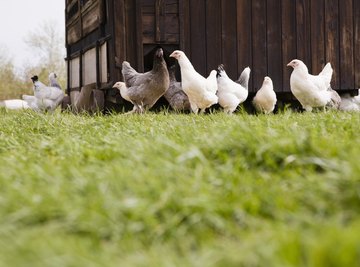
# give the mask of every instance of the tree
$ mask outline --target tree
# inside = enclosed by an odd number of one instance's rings
[[[59,29],[58,24],[54,21],[46,21],[41,23],[35,31],[30,32],[24,39],[25,42],[32,53],[35,59],[28,60],[24,65],[23,70],[17,70],[14,65],[13,60],[9,54],[8,48],[0,45],[0,100],[16,98],[21,98],[21,94],[33,94],[32,87],[32,83],[30,79],[33,75],[38,75],[40,80],[47,84],[48,82],[48,76],[50,72],[54,72],[58,75],[58,80],[62,87],[65,88],[66,75],[65,74],[65,62],[64,58],[65,54],[65,48],[64,31]]]
[[[39,25],[39,27],[34,31],[30,32],[24,39],[24,41],[27,45],[32,53],[38,55],[36,60],[28,63],[24,71],[25,77],[29,77],[35,74],[39,76],[39,79],[47,83],[49,73],[54,72],[58,75],[58,79],[63,88],[65,88],[66,75],[65,60],[64,61],[65,53],[65,44],[64,31],[59,29],[58,24],[54,21],[45,21]]]
[[[9,55],[8,48],[4,46],[0,46],[0,63],[1,61],[0,70],[0,99],[5,100],[5,99],[18,98],[23,94],[27,94],[31,93],[31,89],[24,84],[21,78],[17,74],[16,76],[15,68],[13,63],[13,59]]]

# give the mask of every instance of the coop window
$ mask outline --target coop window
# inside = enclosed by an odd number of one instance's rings
[[[83,72],[82,75],[83,84],[86,85],[91,84],[96,82],[96,76],[97,78],[96,71],[96,49],[94,48],[87,51],[83,54],[82,67]]]
[[[100,46],[99,60],[100,64],[100,81],[101,83],[105,83],[108,82],[108,70],[107,63],[108,65],[107,58],[107,43],[104,43],[104,44]]]
[[[70,79],[70,88],[78,88],[80,85],[79,69],[80,67],[80,59],[81,58],[77,57],[71,60],[70,61],[69,69]]]

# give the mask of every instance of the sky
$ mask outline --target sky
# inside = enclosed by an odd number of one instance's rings
[[[24,37],[37,28],[43,23],[47,21],[55,21],[61,31],[65,32],[65,19],[64,15],[65,5],[65,0],[4,0],[0,0],[0,46],[5,46],[6,51],[10,51],[9,52],[14,61],[16,68],[21,68],[22,64],[31,61],[35,55],[31,55],[24,41]]]

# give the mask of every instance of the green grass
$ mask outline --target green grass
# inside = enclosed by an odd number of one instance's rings
[[[89,116],[56,113],[52,115],[37,114],[30,111],[11,112],[1,109],[0,114],[0,266],[227,266],[327,266],[358,266],[360,259],[360,146],[359,138],[360,114],[335,112],[298,114],[289,111],[273,116],[254,116],[241,113],[231,116],[218,113],[203,116],[168,114]]]

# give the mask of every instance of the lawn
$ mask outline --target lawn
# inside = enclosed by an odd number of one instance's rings
[[[113,114],[107,115],[38,114],[31,111],[7,111],[0,108],[0,266],[151,266],[220,266],[282,266],[358,266],[360,259],[360,117],[358,113],[329,112],[325,113],[296,113],[289,111],[269,116],[257,116],[240,113],[230,116],[219,113],[203,115],[182,115],[163,112],[140,115]]]

